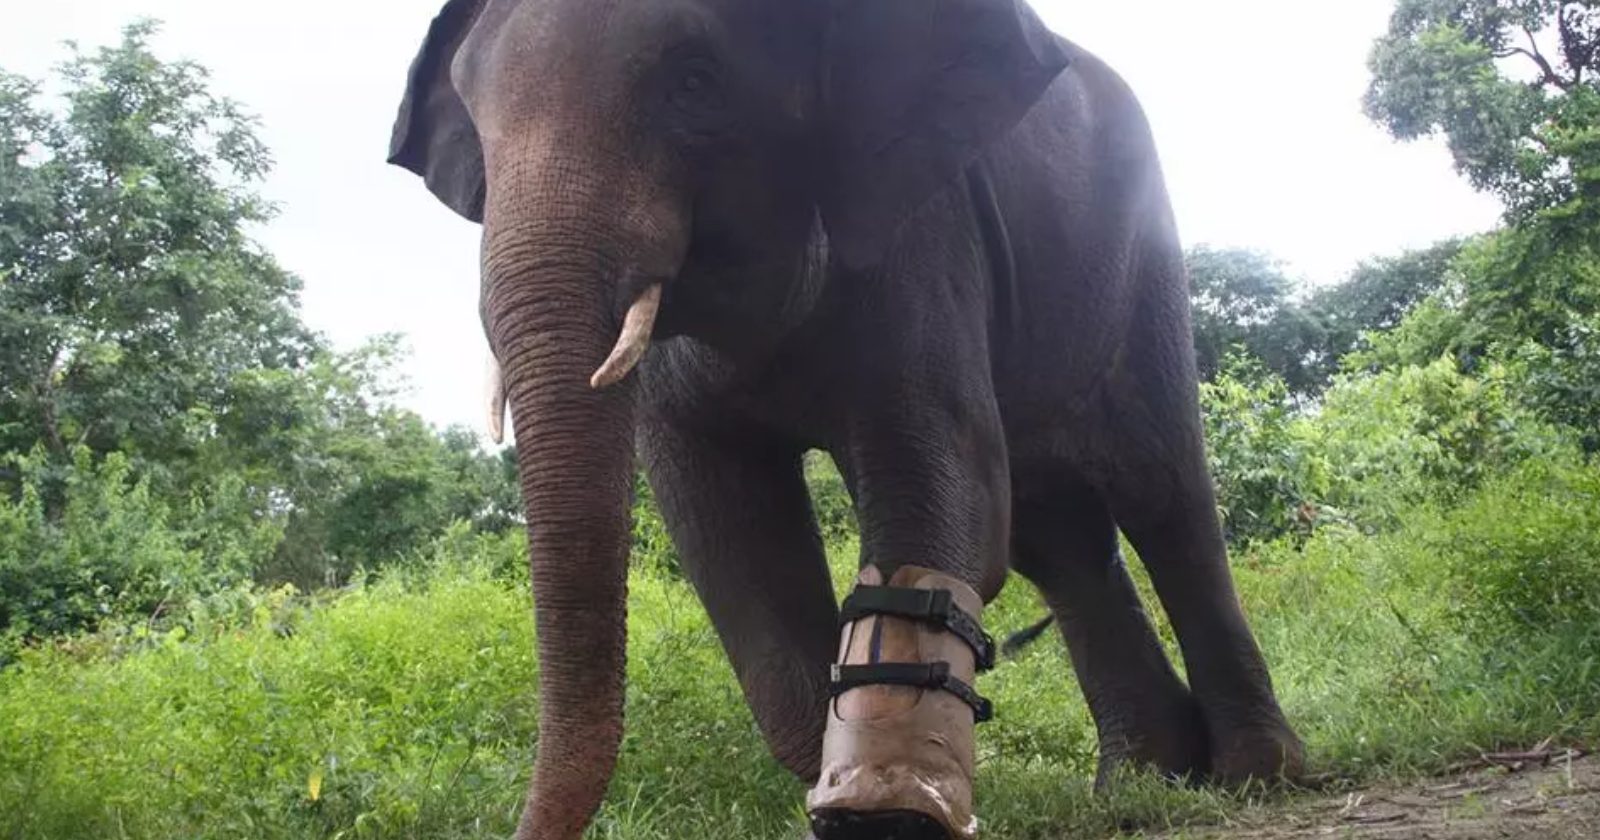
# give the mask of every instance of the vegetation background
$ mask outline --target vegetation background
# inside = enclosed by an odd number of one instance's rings
[[[438,430],[396,404],[404,353],[393,336],[341,354],[300,322],[297,281],[249,236],[273,211],[255,193],[271,162],[243,108],[210,92],[204,68],[155,56],[143,22],[112,47],[76,53],[49,82],[0,73],[0,837],[493,837],[510,831],[535,744],[533,635],[513,459],[461,429]],[[1189,257],[1210,452],[1240,588],[1290,714],[1308,740],[1316,770],[1352,780],[1412,777],[1501,745],[1600,742],[1600,102],[1600,7],[1552,0],[1399,0],[1388,33],[1373,48],[1367,113],[1399,138],[1444,135],[1464,177],[1506,204],[1504,226],[1483,236],[1370,260],[1338,285],[1302,289],[1265,254],[1199,247]],[[769,758],[640,481],[632,574],[627,742],[594,837],[799,837],[801,790]],[[1185,789],[1132,777],[1112,796],[1090,796],[1095,737],[1059,642],[1035,645],[984,680],[1003,716],[982,731],[980,804],[989,838],[1092,836],[1220,819],[1258,803],[1262,793]],[[853,512],[837,472],[820,456],[807,463],[814,504],[841,587],[856,559]],[[987,620],[1000,632],[1028,626],[1043,609],[1026,585],[1009,586]]]

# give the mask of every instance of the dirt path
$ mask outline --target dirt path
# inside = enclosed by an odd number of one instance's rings
[[[1173,839],[1248,838],[1252,840],[1277,840],[1289,838],[1370,838],[1374,840],[1534,840],[1600,840],[1600,756],[1580,757],[1563,750],[1521,763],[1502,756],[1499,763],[1448,777],[1410,785],[1380,786],[1333,796],[1315,796],[1283,806],[1248,812],[1229,826],[1192,830],[1167,836]]]

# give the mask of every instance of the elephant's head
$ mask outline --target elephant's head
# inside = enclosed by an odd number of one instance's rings
[[[531,547],[540,654],[540,741],[523,836],[574,838],[596,809],[613,767],[621,733],[633,397],[627,374],[647,349],[665,285],[669,291],[687,264],[740,263],[716,276],[745,280],[743,270],[800,248],[820,216],[832,254],[850,266],[871,265],[889,248],[900,222],[1024,115],[1066,63],[1061,46],[1020,0],[451,0],[434,23],[413,66],[393,140],[390,161],[414,171],[452,210],[483,225],[483,313],[492,349],[501,363],[517,436]]]

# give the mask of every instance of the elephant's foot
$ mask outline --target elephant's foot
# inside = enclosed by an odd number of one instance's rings
[[[1099,739],[1100,755],[1095,785],[1098,791],[1110,788],[1122,768],[1138,768],[1153,771],[1170,780],[1199,781],[1210,771],[1210,754],[1206,729],[1200,707],[1187,692],[1183,691],[1162,708],[1148,710],[1136,720],[1126,720],[1116,729],[1102,729]]]
[[[1211,734],[1212,780],[1227,786],[1237,786],[1253,781],[1269,782],[1286,781],[1293,782],[1303,778],[1305,771],[1305,754],[1302,742],[1279,714],[1276,719],[1263,723],[1226,728],[1214,726]]]
[[[884,587],[882,572],[868,566],[842,611],[844,629],[824,740],[821,778],[806,800],[817,840],[900,838],[914,840],[972,840],[978,823],[972,811],[975,723],[989,717],[989,705],[972,689],[976,672],[993,664],[993,645],[977,623],[983,602],[972,588],[949,576],[916,567],[901,567]]]

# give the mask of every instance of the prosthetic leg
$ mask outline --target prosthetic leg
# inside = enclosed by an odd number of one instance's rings
[[[833,674],[820,780],[806,800],[817,840],[860,840],[888,838],[911,840],[973,840],[978,822],[972,811],[975,724],[990,719],[993,708],[973,689],[975,674],[994,666],[994,643],[978,623],[983,603],[973,588],[950,576],[917,567],[901,567],[884,586],[882,571],[870,566],[859,575],[856,589],[843,603],[840,653]]]

